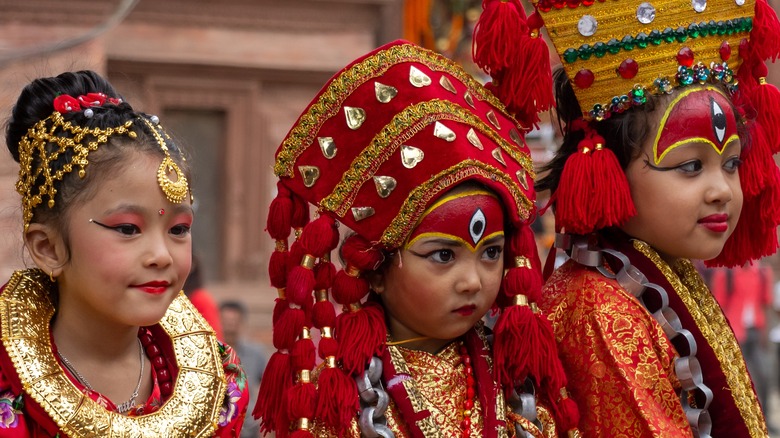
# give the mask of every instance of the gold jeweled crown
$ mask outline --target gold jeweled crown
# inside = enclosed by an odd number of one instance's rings
[[[753,25],[755,0],[657,0],[638,2],[619,0],[539,0],[535,3],[571,83],[585,118],[599,120],[646,102],[647,93],[656,94],[671,93],[674,88],[699,83],[722,82],[730,86],[735,85],[735,74],[742,62],[740,44],[746,44]]]

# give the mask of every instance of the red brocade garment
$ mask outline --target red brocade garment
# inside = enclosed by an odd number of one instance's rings
[[[50,314],[53,310],[46,288],[52,286],[46,275],[37,270],[17,271],[0,293],[0,320],[4,340],[0,346],[0,437],[61,437],[125,435],[130,436],[195,436],[238,437],[245,417],[248,401],[246,378],[233,348],[218,342],[206,323],[182,293],[174,301],[160,324],[140,329],[139,336],[152,363],[153,388],[149,398],[135,406],[125,415],[118,414],[116,405],[99,393],[88,389],[63,366],[57,355],[49,332]],[[37,370],[48,370],[47,376]]]
[[[660,325],[637,299],[618,284],[595,270],[569,260],[553,274],[545,285],[541,306],[553,325],[560,355],[567,373],[569,394],[577,403],[581,412],[580,430],[585,437],[690,437],[692,432],[680,401],[680,382],[675,374],[674,361],[678,354]],[[669,296],[669,306],[679,315],[682,326],[693,334],[698,348],[696,356],[701,364],[704,383],[715,393],[709,410],[712,420],[712,437],[768,437],[766,425],[736,340],[721,310],[689,260],[681,260],[670,266],[648,245],[641,241],[624,239],[618,243],[602,241],[603,246],[620,251],[652,282],[664,288]]]

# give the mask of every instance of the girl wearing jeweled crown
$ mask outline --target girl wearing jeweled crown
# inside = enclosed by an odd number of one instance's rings
[[[505,29],[522,23],[528,46],[542,44],[538,33],[544,24],[563,65],[554,76],[555,98],[564,141],[536,189],[550,190],[558,235],[555,243],[571,258],[547,280],[540,306],[551,320],[569,382],[570,397],[577,402],[581,415],[580,428],[584,436],[703,437],[766,437],[766,424],[732,330],[690,259],[706,260],[709,265],[737,266],[776,252],[779,221],[778,170],[771,156],[780,147],[777,119],[780,103],[777,89],[765,81],[764,59],[780,55],[778,20],[766,1],[657,1],[564,2],[539,0],[531,17],[508,24],[509,17],[522,17],[516,2],[487,1],[489,10],[483,29],[502,21]],[[511,64],[503,78],[523,76]],[[485,34],[482,50],[500,40]],[[493,66],[497,58],[485,54],[479,59]],[[509,87],[499,79],[497,87]]]
[[[247,406],[245,378],[232,348],[218,342],[214,332],[181,292],[191,264],[192,200],[187,163],[181,150],[163,128],[157,117],[139,112],[125,102],[105,79],[88,70],[34,80],[22,90],[7,124],[6,145],[20,168],[16,187],[22,198],[23,240],[35,268],[15,272],[0,292],[0,326],[3,332],[0,353],[0,436],[27,437],[141,436],[146,437],[238,436]]]
[[[457,65],[439,55],[403,41],[395,41],[360,58],[332,77],[296,122],[276,153],[275,173],[279,176],[278,193],[269,210],[267,230],[277,244],[269,264],[270,280],[279,293],[273,317],[275,351],[266,368],[254,414],[261,419],[263,431],[281,436],[452,437],[576,436],[576,407],[565,392],[563,375],[549,324],[536,305],[541,289],[541,272],[530,222],[534,216],[533,167],[520,125],[509,115],[501,102]],[[481,321],[490,311],[498,319],[491,331]],[[316,218],[310,221],[309,204],[316,206]],[[337,223],[344,224],[341,243]],[[337,257],[343,269],[333,266]]]

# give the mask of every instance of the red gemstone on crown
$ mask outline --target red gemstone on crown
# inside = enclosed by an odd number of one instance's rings
[[[727,41],[723,41],[719,49],[719,53],[722,60],[726,61],[730,58],[731,54],[731,49],[730,45]]]
[[[620,76],[625,79],[631,79],[635,77],[638,72],[639,68],[638,64],[635,60],[631,58],[626,58],[620,65],[617,70]]]
[[[677,59],[679,64],[685,67],[692,67],[694,60],[694,54],[692,50],[688,47],[684,47],[679,50],[677,55]]]
[[[581,89],[586,89],[590,87],[594,81],[595,77],[591,70],[587,69],[582,69],[577,72],[574,78],[574,82],[577,87]]]

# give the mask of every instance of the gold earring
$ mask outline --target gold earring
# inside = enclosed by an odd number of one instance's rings
[[[49,277],[52,283],[56,283],[56,279],[53,275],[53,271],[54,270],[50,271]]]

